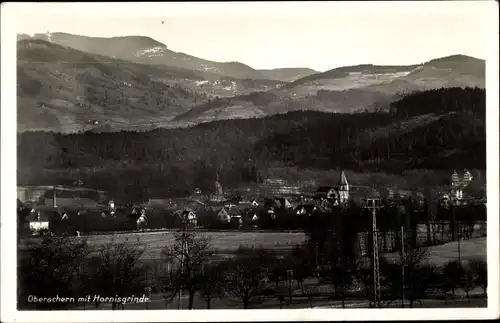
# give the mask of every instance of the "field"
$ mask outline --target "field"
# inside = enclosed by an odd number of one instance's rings
[[[458,242],[451,242],[441,245],[434,246],[429,248],[429,263],[440,267],[449,261],[458,260]],[[474,259],[486,260],[486,250],[487,244],[486,237],[483,237],[469,240],[460,241],[460,259],[463,261]],[[386,254],[387,259],[399,259],[399,253]]]
[[[270,231],[241,232],[233,231],[200,231],[199,235],[210,239],[211,246],[219,256],[227,256],[233,253],[239,246],[254,247],[262,247],[269,250],[273,250],[279,253],[288,251],[296,245],[300,244],[306,241],[307,237],[303,232],[295,231],[274,232]],[[120,243],[138,244],[146,249],[141,260],[158,259],[160,256],[161,250],[174,243],[174,231],[168,231],[166,232],[128,233],[102,235],[98,235],[86,237],[88,243],[91,247],[99,248],[110,242]],[[441,245],[433,246],[429,248],[430,257],[429,262],[438,266],[442,265],[448,261],[458,259],[459,242],[452,242]],[[477,258],[486,260],[486,237],[481,237],[468,240],[464,240],[460,242],[460,256],[461,260],[477,259]],[[387,253],[385,256],[389,259],[399,259],[399,253]]]
[[[306,240],[306,235],[302,232],[237,232],[232,231],[222,232],[208,231],[206,232],[200,232],[200,236],[206,237],[210,239],[212,247],[218,254],[229,254],[235,251],[241,245],[249,247],[261,247],[278,251],[283,251],[291,249],[295,245],[300,244]],[[162,249],[174,242],[174,231],[167,232],[145,233],[133,233],[89,236],[87,241],[90,246],[99,247],[111,241],[118,243],[123,242],[136,243],[145,246],[146,250],[142,257],[145,259],[151,259],[159,257]]]

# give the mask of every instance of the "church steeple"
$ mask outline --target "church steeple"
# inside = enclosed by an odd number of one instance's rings
[[[349,191],[350,189],[349,184],[346,178],[345,172],[342,169],[340,176],[339,185],[338,183],[338,188],[340,203],[345,203],[348,201],[349,197]]]
[[[223,190],[221,185],[219,181],[219,175],[217,171],[216,173],[215,190],[213,195],[210,197],[210,201],[215,202],[220,202],[225,201],[225,199],[223,195]]]

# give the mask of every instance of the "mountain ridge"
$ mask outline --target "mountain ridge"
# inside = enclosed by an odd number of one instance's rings
[[[174,120],[196,122],[204,122],[223,118],[228,119],[235,117],[252,115],[256,116],[305,109],[329,112],[353,112],[373,109],[389,110],[388,103],[406,93],[445,87],[485,87],[485,60],[463,55],[452,55],[423,63],[405,66],[362,64],[337,68],[321,73],[313,74],[267,91],[275,96],[276,101],[267,101],[265,105],[259,104],[252,100],[242,101],[240,96],[224,99],[221,106],[221,101],[213,101],[202,104],[176,116]],[[246,114],[239,112],[239,110],[252,111]]]
[[[267,76],[267,71],[263,73],[243,63],[234,61],[224,62],[216,62],[196,57],[185,53],[172,51],[165,44],[147,36],[127,36],[105,37],[92,37],[59,32],[43,34],[36,34],[32,37],[25,34],[18,35],[18,40],[29,38],[35,38],[49,41],[64,46],[70,47],[82,51],[117,58],[128,60],[134,62],[158,65],[163,65],[214,73],[220,75],[242,79],[273,79],[283,81],[287,81],[282,79],[271,78]]]
[[[149,129],[156,127],[182,127],[187,125],[216,120],[239,118],[252,118],[298,110],[308,110],[349,113],[363,111],[388,110],[390,102],[405,93],[443,87],[485,87],[485,61],[472,57],[458,54],[430,60],[421,64],[407,65],[386,65],[362,64],[340,67],[319,73],[307,68],[281,68],[270,70],[255,70],[242,63],[236,62],[217,63],[219,67],[238,71],[238,78],[223,75],[218,71],[212,71],[208,65],[202,68],[199,64],[207,61],[185,54],[180,54],[169,50],[166,45],[147,36],[123,36],[108,38],[99,38],[59,33],[50,34],[18,35],[18,103],[21,131],[33,129],[58,129],[62,131],[76,131],[102,128],[104,123],[109,131],[117,131],[125,129]],[[134,49],[142,51],[139,56],[154,59],[158,53],[164,60],[170,54],[184,62],[195,61],[192,65],[173,66],[152,62],[148,59],[133,60],[137,53]],[[94,53],[98,41],[107,42],[99,51],[110,56],[119,49],[129,53],[118,58]],[[121,66],[125,66],[127,78],[118,80]],[[76,49],[65,41],[72,41],[88,52]],[[51,58],[50,64],[42,65],[35,61]],[[259,73],[244,74],[247,67]],[[22,44],[30,43],[37,48],[28,48]],[[54,78],[55,70],[59,76],[64,82]],[[296,79],[298,73],[309,74]],[[100,124],[88,124],[92,119]],[[113,39],[117,47],[108,42]],[[286,79],[290,81],[279,81],[274,79]],[[47,87],[51,90],[37,91]]]
[[[116,127],[128,126],[138,122],[140,127],[150,128],[151,121],[169,121],[173,115],[186,110],[198,102],[206,102],[212,97],[221,97],[247,93],[280,85],[281,81],[222,78],[214,74],[175,67],[137,63],[81,51],[36,38],[26,38],[18,41],[17,46],[18,64],[17,68],[18,102],[18,130],[43,129],[53,129],[63,131],[78,131],[93,128],[100,128],[104,125]],[[100,124],[89,123],[92,119]]]

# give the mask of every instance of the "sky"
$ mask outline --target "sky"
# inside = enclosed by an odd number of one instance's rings
[[[434,58],[457,54],[463,54],[484,59],[487,55],[487,44],[485,31],[490,28],[492,13],[496,13],[493,1],[416,2],[355,2],[341,3],[335,2],[251,3],[145,3],[141,4],[123,3],[117,6],[109,4],[28,4],[23,10],[19,9],[16,29],[17,33],[62,32],[89,36],[104,37],[136,35],[148,36],[165,44],[172,50],[215,61],[239,61],[257,69],[267,69],[285,67],[307,67],[322,71],[341,66],[364,64],[392,65],[421,63]]]

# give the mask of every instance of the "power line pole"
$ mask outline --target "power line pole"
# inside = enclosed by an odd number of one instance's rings
[[[181,240],[182,244],[181,249],[181,261],[179,289],[178,305],[178,309],[181,309],[182,303],[182,292],[184,276],[184,261],[186,249],[186,238],[185,236],[187,223],[186,225],[186,219],[183,219],[183,226],[181,236]]]
[[[405,300],[405,269],[406,263],[405,246],[405,242],[404,225],[401,225],[401,257],[402,277],[402,308],[404,308]]]
[[[373,262],[374,294],[374,302],[376,306],[381,307],[381,293],[380,274],[379,257],[378,234],[377,226],[376,213],[382,207],[380,198],[375,195],[366,199],[366,203],[365,208],[372,212],[372,219],[373,241]]]

